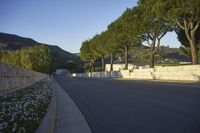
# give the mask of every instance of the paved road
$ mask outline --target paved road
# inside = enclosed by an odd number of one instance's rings
[[[92,79],[70,78],[69,79],[63,78],[57,78],[58,82],[65,91],[70,95],[77,105],[80,110],[83,114],[88,122],[91,129],[93,133],[200,133],[200,87],[196,86],[190,86],[180,85],[161,83],[156,83],[133,81],[124,81]]]

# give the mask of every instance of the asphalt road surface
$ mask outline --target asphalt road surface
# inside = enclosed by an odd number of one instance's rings
[[[181,85],[162,83],[157,83],[134,81],[111,80],[74,78],[63,78],[55,78],[60,85],[71,97],[77,105],[80,110],[85,117],[93,133],[200,133],[200,86],[192,86]]]

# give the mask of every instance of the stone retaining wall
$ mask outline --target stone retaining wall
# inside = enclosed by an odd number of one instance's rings
[[[122,70],[114,72],[115,74],[115,76],[111,76],[113,75],[109,73],[111,72],[99,72],[93,73],[75,74],[71,76],[78,77],[110,77],[114,78],[119,77],[123,78],[142,79],[161,80],[177,80],[196,81],[200,81],[200,65],[185,65],[183,66],[169,66],[163,67],[147,68],[133,69],[132,71],[128,70]]]
[[[134,69],[133,71],[125,72],[121,71],[122,74],[124,78],[128,78],[143,79],[148,79],[165,80],[179,80],[196,81],[200,81],[200,65],[186,65],[184,66],[177,66],[159,67],[152,68],[140,69]]]
[[[1,94],[6,93],[11,91],[15,91],[19,89],[22,89],[29,86],[38,81],[48,77],[48,75],[41,73],[26,69],[24,69],[16,68],[10,65],[5,64],[0,62],[0,92]]]

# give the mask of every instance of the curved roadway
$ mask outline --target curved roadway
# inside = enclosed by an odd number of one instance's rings
[[[200,133],[200,86],[194,85],[169,84],[165,83],[153,83],[149,82],[116,80],[112,80],[73,78],[62,78],[57,77],[56,80],[65,91],[69,94],[85,117],[93,133]]]

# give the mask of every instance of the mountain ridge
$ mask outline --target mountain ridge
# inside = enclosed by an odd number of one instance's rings
[[[1,44],[5,44],[6,46],[6,50],[11,51],[20,49],[28,47],[32,47],[38,45],[44,45],[49,48],[52,53],[54,53],[59,54],[59,55],[62,59],[69,60],[80,61],[79,57],[78,57],[73,54],[69,52],[64,50],[58,46],[56,45],[52,45],[38,42],[31,38],[23,37],[18,35],[7,33],[0,32],[0,42]]]

